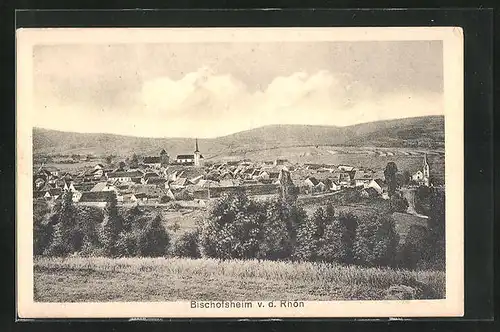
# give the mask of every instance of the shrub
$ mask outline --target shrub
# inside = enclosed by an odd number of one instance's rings
[[[150,220],[149,221],[141,232],[138,232],[136,239],[137,243],[137,254],[142,257],[155,257],[164,256],[167,254],[170,242],[170,238],[166,230],[162,224],[161,216],[157,215],[157,216]]]
[[[297,236],[297,229],[300,229],[307,219],[305,211],[295,205],[291,205],[285,200],[278,199],[269,201],[262,205],[262,209],[265,215],[261,228],[261,232],[258,257],[264,259],[274,260],[290,258],[294,251],[296,246]]]
[[[181,257],[197,258],[201,257],[200,250],[199,251],[198,241],[199,235],[198,231],[188,231],[183,234],[175,241],[172,253],[174,256]]]
[[[306,218],[306,214],[304,210],[279,198],[261,202],[252,200],[242,191],[228,193],[224,193],[209,210],[209,216],[200,226],[200,245],[203,256],[224,259],[230,259],[234,258],[243,259],[255,258],[272,260],[289,258],[293,252],[297,235],[297,229]]]
[[[315,261],[319,260],[318,252],[319,252],[324,241],[323,237],[327,226],[334,219],[329,219],[326,213],[322,207],[319,207],[314,213],[313,217],[307,220],[306,223],[299,228],[297,240],[297,247],[295,251],[295,257],[301,260],[311,261]]]
[[[337,218],[335,218],[331,224],[327,225],[318,252],[318,258],[323,261],[330,262],[346,263],[347,264],[352,263],[354,259],[353,247],[355,239],[357,224],[357,218],[352,214],[342,214]]]
[[[49,223],[49,219],[47,215],[50,211],[48,204],[42,200],[34,200],[33,203],[33,255],[41,255],[44,251],[50,244],[52,237],[53,228]]]
[[[397,262],[400,267],[408,269],[414,269],[418,267],[423,261],[428,259],[426,252],[427,241],[428,237],[428,230],[426,227],[418,225],[412,225],[406,236],[405,241],[400,247],[398,251],[397,257]]]
[[[134,205],[128,209],[123,212],[122,211],[123,219],[122,217],[123,226],[123,230],[127,231],[131,231],[134,227],[137,227],[138,219],[139,219],[144,216],[144,212],[137,206],[139,205]]]
[[[396,192],[390,197],[389,204],[389,211],[390,213],[399,212],[404,213],[408,210],[409,204],[407,200],[398,193]]]
[[[430,199],[430,211],[428,221],[429,234],[427,247],[428,267],[435,269],[444,270],[445,268],[445,193],[434,189]]]
[[[124,231],[119,234],[116,245],[117,255],[121,257],[133,257],[138,255],[138,244],[137,242],[138,236],[137,232],[128,231]]]
[[[399,239],[395,229],[394,221],[390,215],[378,215],[372,214],[361,220],[356,230],[356,236],[354,244],[354,258],[356,263],[369,266],[391,266],[395,263],[397,247]]]
[[[83,246],[83,236],[77,226],[76,215],[76,211],[72,199],[72,193],[68,191],[63,193],[61,203],[54,206],[49,217],[48,224],[53,225],[54,230],[50,244],[45,251],[47,254],[55,256],[64,256],[77,251]]]
[[[99,239],[101,244],[104,249],[106,256],[113,256],[118,255],[116,245],[118,236],[123,229],[123,222],[121,217],[118,213],[116,196],[113,196],[112,200],[106,204],[104,211],[104,219],[99,228]]]
[[[240,258],[240,259],[257,257],[258,251],[258,240],[261,234],[259,224],[261,224],[265,216],[262,212],[262,210],[258,203],[248,199],[244,192],[238,191],[239,192],[223,194],[210,209],[208,219],[202,224],[200,238],[201,249],[204,256],[223,259]]]

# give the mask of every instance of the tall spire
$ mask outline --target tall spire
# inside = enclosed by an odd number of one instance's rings
[[[195,145],[196,147],[195,152],[199,152],[198,144],[198,140],[196,137],[196,141],[194,142],[196,142]]]

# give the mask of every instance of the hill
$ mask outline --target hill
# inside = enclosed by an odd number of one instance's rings
[[[299,125],[270,125],[216,138],[199,140],[200,148],[206,156],[228,153],[262,150],[280,147],[305,146],[319,145],[330,146],[337,145],[356,146],[393,147],[444,147],[444,116],[439,116],[422,117],[373,122],[346,127]],[[164,148],[172,155],[184,153],[194,150],[194,138],[151,138],[124,136],[108,134],[72,133],[43,129],[33,128],[33,147],[34,153],[49,154],[88,154],[103,155],[107,154],[128,155],[132,153],[153,154]]]

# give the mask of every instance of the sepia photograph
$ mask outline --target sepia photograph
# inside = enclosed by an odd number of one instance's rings
[[[18,308],[27,317],[244,317],[455,316],[463,315],[463,36],[460,28],[265,28],[215,29],[22,29],[17,31],[17,88]]]

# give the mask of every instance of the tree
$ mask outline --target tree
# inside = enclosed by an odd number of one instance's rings
[[[120,170],[124,170],[126,167],[126,163],[124,161],[120,161],[118,164],[119,171]]]
[[[55,205],[49,218],[48,223],[54,225],[54,230],[51,244],[47,250],[47,254],[55,256],[65,256],[78,250],[82,245],[82,236],[78,231],[77,226],[72,198],[72,192],[68,191],[65,191],[62,196],[61,203]]]
[[[430,202],[429,218],[427,219],[427,223],[429,231],[428,245],[427,247],[428,251],[427,256],[429,260],[435,268],[444,269],[445,267],[445,207],[446,209],[445,203],[446,199],[445,196],[445,192],[434,189],[431,195]]]
[[[116,243],[119,235],[123,228],[123,222],[121,216],[119,216],[117,206],[117,200],[115,195],[113,195],[110,201],[106,205],[104,212],[104,219],[100,226],[100,241],[104,250],[105,254],[108,256],[114,256],[117,254],[116,247]]]
[[[256,258],[258,254],[258,240],[261,233],[261,224],[265,216],[262,212],[262,208],[259,207],[259,203],[251,201],[243,191],[239,191],[222,195],[215,203],[210,210],[208,218],[201,226],[200,240],[202,252],[204,256],[222,259],[228,259],[237,258],[241,259],[250,258]]]
[[[354,258],[355,262],[361,265],[372,266],[393,266],[396,260],[397,247],[399,242],[399,237],[395,230],[394,220],[388,215],[383,215],[371,214],[360,220],[356,232],[356,236],[354,244]]]
[[[115,156],[109,155],[105,157],[106,162],[108,165],[112,164],[114,157]]]
[[[318,253],[318,256],[321,261],[342,263],[349,264],[353,262],[353,247],[355,239],[357,224],[357,220],[356,216],[350,213],[346,213],[335,217],[332,222],[328,224],[325,230]]]
[[[394,195],[390,197],[389,204],[389,212],[391,213],[398,212],[403,213],[407,212],[409,205],[408,201],[398,193],[395,193]]]
[[[405,186],[407,186],[411,183],[412,179],[410,172],[407,170],[406,169],[403,173],[403,185]]]
[[[139,235],[137,241],[138,255],[142,257],[157,257],[164,256],[167,254],[170,243],[170,237],[162,223],[160,215],[157,215],[147,223],[145,228]]]
[[[173,249],[173,255],[177,257],[182,257],[197,258],[201,257],[201,256],[198,244],[198,238],[199,236],[198,231],[189,231],[182,234],[175,242]]]
[[[139,166],[139,162],[138,157],[135,153],[131,156],[129,166],[131,168],[138,168]]]
[[[384,171],[385,180],[387,184],[388,188],[388,193],[390,197],[394,194],[397,187],[397,180],[396,175],[398,171],[397,166],[394,162],[389,162],[386,166],[385,170]]]
[[[297,247],[295,252],[295,256],[300,259],[308,261],[331,261],[330,251],[325,248],[331,245],[330,240],[334,241],[333,237],[337,234],[329,234],[330,238],[327,239],[325,235],[327,230],[335,221],[335,212],[333,207],[330,203],[324,210],[321,206],[316,210],[311,218],[307,220],[305,224],[300,227],[298,236]]]

